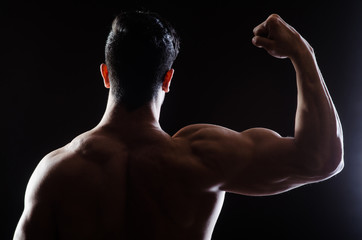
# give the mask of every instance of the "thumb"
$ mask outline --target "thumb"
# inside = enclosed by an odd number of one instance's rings
[[[252,43],[257,47],[267,49],[265,50],[269,50],[272,46],[273,42],[274,41],[267,38],[259,36],[254,36],[252,39]]]

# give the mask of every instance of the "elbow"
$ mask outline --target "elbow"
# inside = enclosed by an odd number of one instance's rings
[[[320,178],[317,180],[324,180],[336,175],[342,171],[344,167],[344,155],[343,146],[342,144],[338,144],[338,145],[323,154],[318,154],[312,158],[314,168],[311,172],[318,178]]]
[[[324,151],[325,160],[324,161],[324,169],[325,177],[328,178],[338,174],[339,173],[343,170],[344,166],[344,148],[343,135],[343,131],[341,125],[339,124],[337,128],[336,134],[329,143],[329,148],[325,148],[328,149]]]
[[[327,179],[331,177],[336,175],[342,171],[344,167],[344,162],[343,157],[337,160],[333,161],[328,161],[322,169],[320,173],[321,173],[321,175],[322,179]]]
[[[339,173],[343,170],[344,166],[344,162],[343,149],[338,150],[340,151],[333,151],[334,153],[334,155],[330,157],[330,158],[325,165],[326,165],[325,170],[326,177],[331,177],[338,174]]]
[[[343,170],[344,166],[344,155],[343,138],[341,137],[342,138],[337,138],[337,140],[333,147],[329,152],[328,156],[326,157],[330,158],[326,160],[326,171],[325,169],[326,175],[330,177],[335,175],[339,173]]]

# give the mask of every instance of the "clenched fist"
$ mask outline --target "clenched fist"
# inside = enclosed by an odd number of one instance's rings
[[[254,45],[260,48],[264,48],[269,54],[277,58],[287,58],[293,59],[298,57],[302,54],[308,52],[313,54],[313,50],[304,38],[291,26],[284,21],[280,16],[276,14],[272,14],[261,24],[254,28],[253,32],[255,36],[253,37],[252,42]]]

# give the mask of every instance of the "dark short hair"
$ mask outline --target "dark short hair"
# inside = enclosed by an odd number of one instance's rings
[[[108,67],[110,81],[112,88],[112,92],[117,102],[123,103],[130,109],[134,109],[139,107],[150,101],[156,95],[157,91],[161,86],[165,75],[171,67],[179,52],[179,39],[175,30],[167,21],[154,12],[132,11],[130,12],[123,12],[116,16],[112,24],[112,27],[107,40],[105,50],[105,60]]]

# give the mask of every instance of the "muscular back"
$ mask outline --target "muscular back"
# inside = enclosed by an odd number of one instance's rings
[[[224,193],[212,190],[213,184],[210,180],[213,174],[208,167],[201,163],[193,153],[189,143],[181,139],[174,139],[159,130],[143,131],[139,133],[133,133],[133,137],[123,136],[114,136],[109,132],[101,130],[86,133],[78,137],[66,146],[50,154],[42,160],[28,185],[40,185],[39,189],[27,197],[34,205],[42,208],[48,204],[41,203],[47,201],[52,205],[49,209],[43,208],[44,212],[52,212],[54,223],[46,223],[57,228],[53,230],[60,239],[177,239],[210,239],[213,228],[222,205]],[[39,198],[43,202],[37,203]]]

